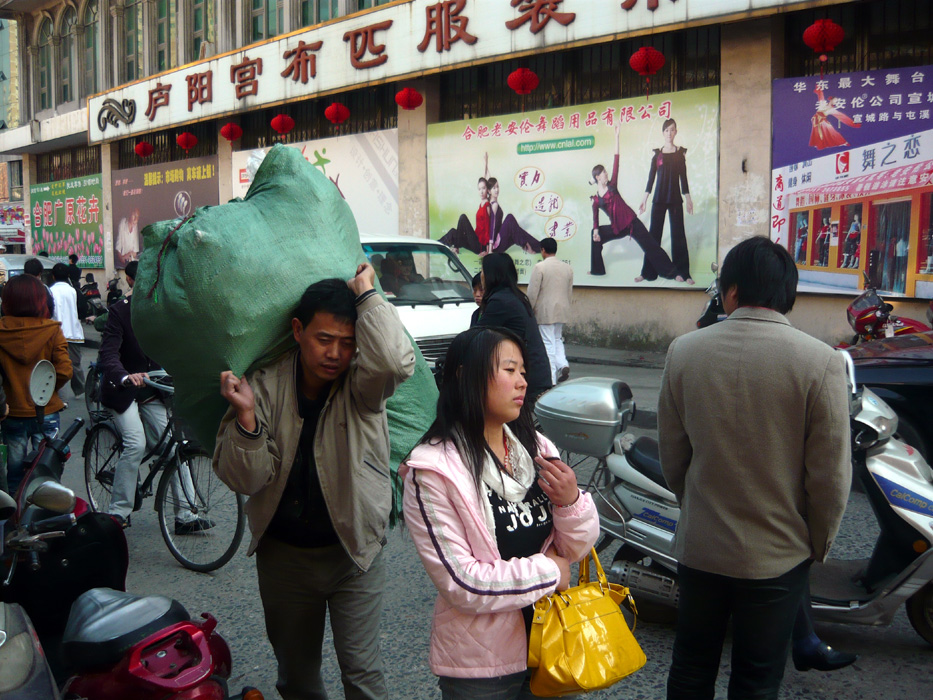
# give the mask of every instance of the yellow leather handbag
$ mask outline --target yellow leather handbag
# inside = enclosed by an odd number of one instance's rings
[[[531,690],[538,697],[555,697],[606,688],[641,668],[646,662],[646,657],[629,628],[619,606],[624,600],[637,619],[637,609],[628,588],[608,581],[594,549],[589,553],[595,564],[597,581],[589,582],[589,556],[580,563],[578,586],[544,597],[535,604],[530,635],[528,665],[532,669]]]

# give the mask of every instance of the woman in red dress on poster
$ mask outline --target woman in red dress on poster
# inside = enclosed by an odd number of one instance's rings
[[[827,100],[824,96],[822,88],[818,87],[814,91],[818,97],[818,105],[817,110],[811,120],[812,126],[809,145],[821,150],[827,148],[849,145],[847,141],[832,125],[828,119],[831,115],[840,123],[855,128],[860,128],[860,124],[856,123],[849,117],[840,111],[835,105],[832,96]]]
[[[456,227],[449,230],[445,235],[440,238],[440,242],[452,248],[459,254],[460,248],[464,248],[479,256],[487,254],[490,234],[490,209],[488,179],[488,152],[484,156],[484,176],[478,179],[477,188],[480,199],[479,206],[475,216],[476,223],[475,230],[466,214],[461,214]]]

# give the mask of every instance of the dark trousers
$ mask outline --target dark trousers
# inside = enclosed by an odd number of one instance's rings
[[[631,236],[642,249],[645,256],[645,260],[651,263],[655,272],[653,277],[645,277],[649,279],[655,279],[659,276],[668,279],[672,279],[678,274],[669,256],[651,237],[648,230],[640,220],[636,218],[628,228],[616,233],[611,225],[603,225],[598,228],[600,241],[591,241],[591,258],[590,275],[605,275],[606,271],[602,253],[603,247],[607,242],[621,238],[627,235]]]
[[[712,700],[728,623],[731,615],[733,636],[731,671],[728,693],[729,700],[773,700],[777,698],[787,658],[793,625],[807,584],[810,564],[809,559],[779,577],[759,580],[734,578],[705,572],[679,565],[680,593],[677,628],[668,683],[668,700]]]
[[[440,242],[452,248],[462,249],[467,249],[475,254],[479,254],[482,247],[472,224],[469,219],[465,214],[461,214],[458,220],[457,227],[449,230],[445,235],[440,238]]]
[[[521,227],[513,215],[507,213],[499,230],[493,237],[494,245],[494,252],[504,252],[513,245],[517,245],[523,249],[529,249],[533,252],[540,253],[542,244]]]
[[[325,618],[329,615],[345,698],[349,700],[388,700],[379,633],[385,575],[382,553],[378,555],[367,572],[362,572],[346,554],[341,545],[309,549],[294,547],[267,536],[262,539],[256,553],[259,589],[264,610],[267,632],[278,663],[277,689],[284,700],[327,700],[321,673]]]
[[[677,274],[686,279],[691,278],[690,271],[689,252],[687,246],[684,224],[684,216],[682,203],[667,204],[663,203],[653,203],[651,213],[650,236],[660,248],[663,234],[665,216],[669,217],[670,225],[671,247],[671,258]],[[656,269],[646,254],[641,274],[646,280],[655,280],[661,272]]]

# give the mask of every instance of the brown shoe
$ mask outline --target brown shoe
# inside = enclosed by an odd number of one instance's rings
[[[563,367],[559,372],[557,380],[558,383],[565,381],[569,378],[570,374],[569,367]]]

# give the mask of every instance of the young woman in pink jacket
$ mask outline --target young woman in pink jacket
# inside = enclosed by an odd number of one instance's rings
[[[542,597],[569,587],[571,563],[583,559],[595,542],[600,528],[592,498],[578,488],[573,470],[557,458],[558,451],[550,441],[534,431],[531,413],[523,407],[526,388],[524,347],[520,338],[506,329],[476,327],[457,336],[448,351],[435,422],[403,465],[405,520],[426,569],[439,592],[434,611],[429,661],[445,700],[485,697],[507,699],[533,697],[528,689],[527,647],[532,605]]]

